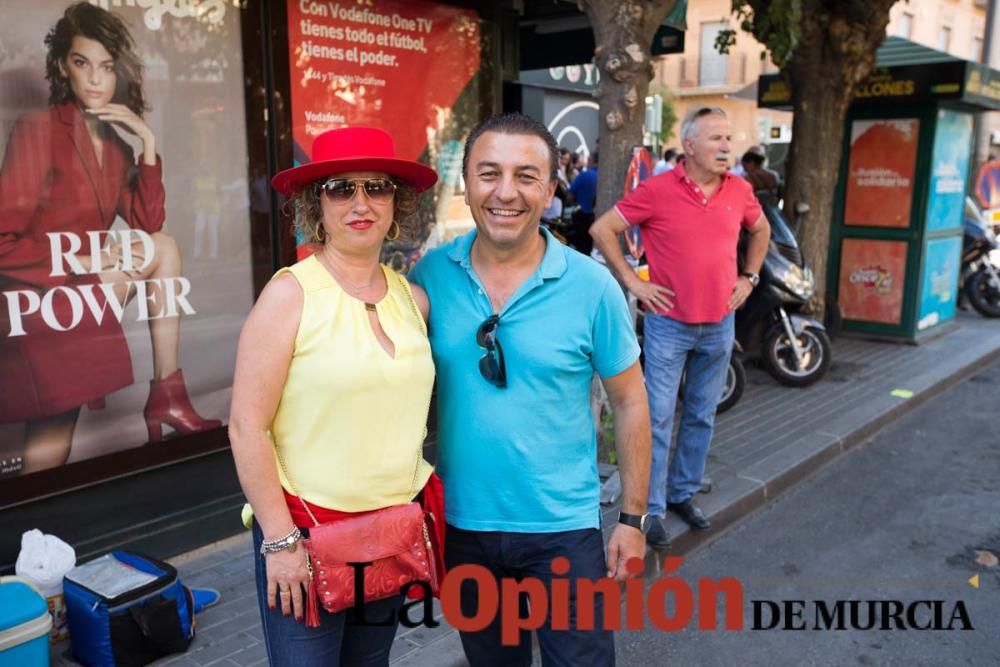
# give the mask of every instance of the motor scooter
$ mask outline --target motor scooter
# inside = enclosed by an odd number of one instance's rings
[[[757,196],[771,230],[770,245],[760,272],[760,282],[736,315],[736,339],[742,345],[746,360],[760,360],[763,366],[778,382],[790,386],[803,387],[815,383],[827,372],[832,360],[832,346],[824,324],[801,313],[814,292],[815,284],[811,269],[807,267],[794,235],[779,207],[777,198],[772,193],[758,192]],[[803,216],[809,209],[804,206],[796,212]]]
[[[995,232],[971,197],[966,197],[965,206],[963,244],[961,270],[961,283],[963,287],[963,295],[968,301],[981,315],[993,318],[1000,316],[1000,245]]]

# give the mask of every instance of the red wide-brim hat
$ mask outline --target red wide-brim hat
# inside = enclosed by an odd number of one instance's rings
[[[419,162],[397,158],[391,136],[383,130],[371,127],[352,126],[327,131],[316,137],[312,150],[312,162],[284,170],[275,175],[272,180],[273,188],[285,196],[292,196],[308,183],[342,173],[364,171],[382,172],[403,180],[420,192],[428,189],[436,183],[438,176],[433,169]]]

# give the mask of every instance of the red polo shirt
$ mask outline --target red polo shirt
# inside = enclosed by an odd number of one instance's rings
[[[740,228],[753,228],[763,213],[749,183],[745,179],[727,174],[710,198],[706,198],[697,184],[687,176],[682,162],[675,169],[646,180],[616,204],[615,209],[628,225],[640,225],[652,282],[672,289],[676,295],[673,299],[676,306],[664,315],[688,324],[717,323],[728,314],[727,303],[737,278],[737,248]]]

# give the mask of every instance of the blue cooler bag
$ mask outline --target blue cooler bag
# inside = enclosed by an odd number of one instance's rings
[[[169,564],[134,552],[116,550],[109,554],[72,569],[64,579],[65,603],[73,655],[83,664],[94,667],[125,667],[145,665],[167,655],[185,651],[195,636],[193,605],[189,590],[180,583],[176,569]]]

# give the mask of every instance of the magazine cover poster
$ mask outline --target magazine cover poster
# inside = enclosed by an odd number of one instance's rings
[[[228,412],[237,337],[253,301],[239,5],[218,0],[182,3],[149,3],[132,0],[37,0],[30,3],[5,3],[0,10],[0,385],[0,478],[28,474],[139,447],[156,448],[158,456],[180,437],[221,428]]]

